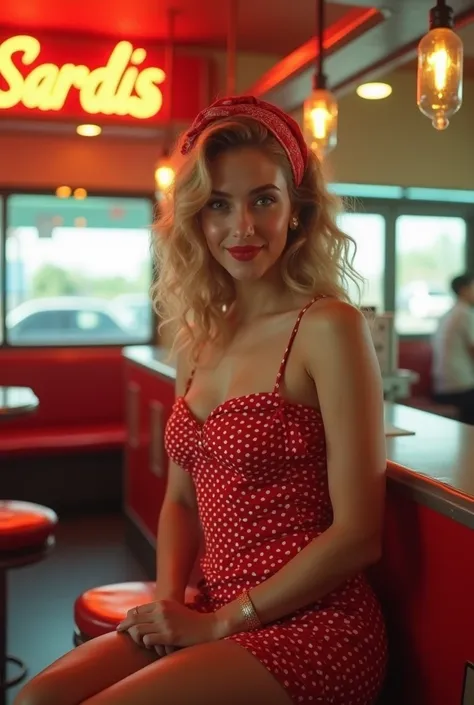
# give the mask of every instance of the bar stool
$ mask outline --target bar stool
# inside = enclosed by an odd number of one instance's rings
[[[27,668],[23,661],[6,653],[7,628],[7,571],[11,569],[26,566],[43,560],[50,552],[54,546],[55,540],[55,532],[58,519],[54,511],[46,507],[33,503],[10,500],[0,500],[0,705],[5,705],[7,689],[21,682],[27,674]],[[19,669],[19,673],[8,681],[6,676],[7,663],[13,664]]]
[[[119,623],[125,618],[128,611],[137,605],[149,603],[155,601],[155,582],[126,582],[97,587],[86,591],[77,598],[74,604],[74,617],[75,629],[73,639],[74,646],[78,646],[91,639],[114,631]],[[186,601],[191,601],[197,589],[189,586],[186,591]]]

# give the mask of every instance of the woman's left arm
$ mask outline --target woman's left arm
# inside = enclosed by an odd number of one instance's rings
[[[341,301],[325,299],[308,311],[300,326],[301,341],[307,354],[307,371],[316,387],[325,428],[329,488],[333,511],[333,524],[322,534],[311,542],[275,574],[249,592],[261,622],[265,624],[281,618],[322,598],[348,579],[378,560],[381,552],[381,540],[384,506],[386,457],[382,385],[379,365],[375,353],[367,321],[360,311]],[[214,613],[223,637],[241,631],[244,624],[239,603],[234,601]]]

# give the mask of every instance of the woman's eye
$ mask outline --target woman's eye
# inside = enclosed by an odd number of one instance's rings
[[[223,201],[219,201],[215,200],[217,201],[212,201],[208,203],[208,207],[213,210],[221,210],[226,207],[227,203]]]
[[[258,198],[256,202],[256,205],[265,206],[273,204],[275,202],[273,198],[268,196],[261,196],[263,197]]]

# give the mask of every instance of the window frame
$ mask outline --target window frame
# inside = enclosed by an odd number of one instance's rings
[[[55,189],[0,188],[0,270],[3,274],[0,278],[0,318],[1,334],[0,349],[17,350],[37,350],[67,348],[97,349],[104,348],[118,348],[142,345],[156,345],[156,332],[158,321],[156,315],[150,304],[151,312],[149,338],[138,342],[108,343],[95,344],[91,343],[71,344],[66,342],[58,344],[54,343],[41,345],[20,345],[8,342],[8,333],[6,323],[7,281],[6,271],[7,265],[6,247],[8,224],[7,220],[8,206],[8,197],[20,195],[29,196],[56,196]],[[149,201],[153,216],[157,210],[157,202],[154,192],[134,192],[98,190],[88,189],[88,197],[96,197],[101,198],[144,200]],[[152,258],[150,258],[150,282],[154,276],[154,266]]]
[[[466,221],[466,236],[465,265],[467,270],[474,270],[474,203],[443,201],[416,200],[403,197],[390,199],[344,196],[343,200],[351,204],[351,210],[358,212],[383,214],[386,220],[385,265],[385,280],[384,284],[385,306],[387,311],[394,311],[396,298],[396,222],[399,216],[406,215],[445,217],[460,217]],[[430,334],[422,333],[397,333],[399,340],[426,340],[430,338]]]

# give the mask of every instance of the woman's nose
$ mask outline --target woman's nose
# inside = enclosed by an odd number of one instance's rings
[[[235,229],[234,227],[236,237],[248,237],[254,234],[255,230],[252,216],[247,209],[242,209],[237,213],[236,218]]]

